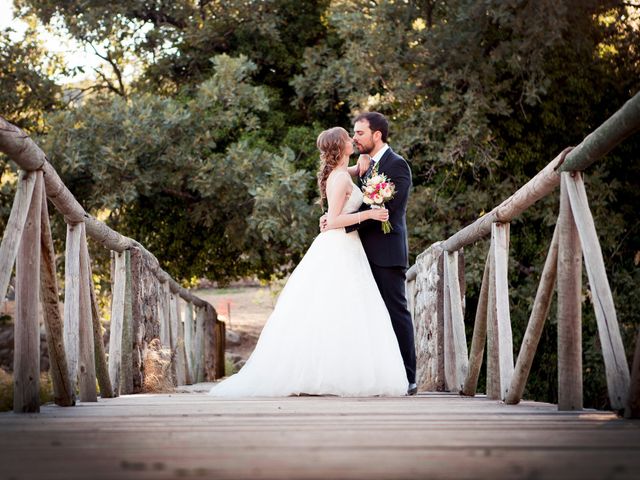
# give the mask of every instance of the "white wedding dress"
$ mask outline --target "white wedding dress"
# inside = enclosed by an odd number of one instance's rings
[[[275,308],[264,327],[255,349],[242,369],[237,373],[213,387],[208,394],[225,397],[311,395],[364,396],[400,396],[407,392],[407,379],[400,352],[387,310],[377,287],[357,232],[346,233],[342,228],[320,233],[290,277],[280,295]],[[343,209],[343,213],[354,213],[362,203],[362,192],[355,186]]]

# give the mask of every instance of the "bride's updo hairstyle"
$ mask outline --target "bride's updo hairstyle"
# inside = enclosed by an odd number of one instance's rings
[[[320,167],[317,176],[320,193],[320,204],[322,207],[326,196],[326,183],[330,174],[340,162],[344,153],[346,143],[350,140],[348,132],[343,127],[334,127],[320,133],[317,140],[317,147],[320,152]]]

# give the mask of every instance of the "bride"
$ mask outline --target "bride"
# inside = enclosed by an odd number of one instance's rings
[[[384,209],[357,211],[362,203],[362,193],[351,180],[347,162],[354,149],[347,131],[338,126],[320,133],[317,141],[321,162],[318,178],[321,200],[328,202],[328,230],[318,235],[288,280],[250,358],[239,372],[213,387],[209,395],[226,397],[312,395],[365,396],[387,395],[396,396],[404,395],[407,390],[405,369],[389,315],[374,279],[357,231],[346,233],[344,227],[369,219],[384,221],[388,219],[388,211]],[[351,173],[355,175],[357,167],[351,167]]]

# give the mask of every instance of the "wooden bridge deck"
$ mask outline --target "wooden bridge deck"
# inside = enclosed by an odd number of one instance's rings
[[[622,421],[609,412],[585,411],[578,413],[558,412],[555,405],[527,402],[513,407],[481,397],[467,398],[441,393],[402,398],[366,398],[306,397],[271,399],[221,400],[198,393],[125,396],[67,408],[44,406],[40,414],[18,415],[11,413],[0,414],[0,479],[121,479],[216,478],[384,479],[417,478],[458,479],[530,479],[553,478],[600,479],[640,478],[640,421]]]

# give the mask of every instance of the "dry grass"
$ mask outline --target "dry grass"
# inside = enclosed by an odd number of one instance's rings
[[[174,391],[174,384],[172,371],[171,367],[173,358],[170,349],[161,347],[160,339],[153,339],[150,343],[144,355],[144,373],[143,392],[148,393],[161,393]]]
[[[13,378],[12,374],[0,368],[0,411],[9,411],[13,409]],[[49,374],[43,371],[40,375],[40,391],[39,393],[41,405],[49,402],[53,402],[54,400],[53,386]]]

